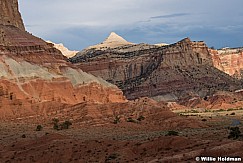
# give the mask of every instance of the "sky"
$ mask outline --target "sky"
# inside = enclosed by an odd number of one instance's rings
[[[97,44],[103,41],[111,32],[115,32],[130,42],[139,43],[148,43],[152,44],[159,43],[174,43],[188,37],[194,41],[205,41],[208,46],[216,48],[229,47],[243,47],[243,0],[68,0],[19,0],[19,6],[27,31],[46,40],[50,40],[56,43],[62,43],[71,50],[81,50],[91,45]]]

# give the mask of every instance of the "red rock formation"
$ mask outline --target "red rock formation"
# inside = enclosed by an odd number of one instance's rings
[[[187,97],[183,99],[181,99],[179,103],[183,106],[188,107],[186,108],[181,107],[180,109],[186,110],[190,109],[194,109],[199,108],[203,110],[201,111],[205,111],[205,109],[212,109],[217,110],[224,109],[222,110],[233,109],[241,109],[243,104],[243,95],[242,90],[239,90],[235,92],[218,92],[210,96],[203,98],[196,96]],[[172,106],[171,109],[173,109]]]
[[[212,94],[217,90],[234,90],[240,87],[240,83],[229,76],[219,71],[213,67],[213,63],[207,47],[204,42],[193,42],[187,38],[174,44],[160,47],[159,46],[143,44],[127,45],[113,48],[99,49],[86,49],[74,57],[69,60],[85,71],[100,77],[116,85],[123,90],[127,98],[132,99],[144,96],[154,97],[159,100],[175,100],[193,92],[203,97],[204,96]]]
[[[227,49],[216,50],[210,49],[210,54],[212,55],[213,61],[214,66],[220,70],[234,77],[238,78],[242,78],[243,62],[243,49],[241,48],[231,49],[225,48]]]
[[[84,102],[97,103],[125,102],[126,101],[121,91],[113,85],[84,72],[67,62],[67,58],[63,56],[61,52],[55,48],[53,44],[47,43],[41,39],[36,37],[25,31],[21,17],[18,11],[18,5],[17,0],[9,0],[11,1],[0,0],[0,19],[0,78],[1,76],[0,85],[0,111],[3,119],[7,117],[19,117],[22,115],[34,115],[47,112],[44,110],[59,110],[62,108]]]
[[[25,29],[21,16],[18,9],[18,0],[0,0],[0,24],[5,25],[11,25],[16,27],[24,31]]]

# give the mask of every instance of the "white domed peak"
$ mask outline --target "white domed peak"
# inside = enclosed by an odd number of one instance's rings
[[[126,44],[130,42],[128,42],[123,38],[114,32],[111,32],[109,36],[110,37],[107,37],[103,43],[105,44],[109,43],[107,44],[113,43],[117,43]]]

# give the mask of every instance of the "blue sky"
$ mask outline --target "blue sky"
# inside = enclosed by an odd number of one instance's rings
[[[20,3],[20,8],[27,30],[37,36],[46,40],[50,40],[57,43],[62,43],[70,49],[76,50],[80,50],[88,46],[102,42],[112,31],[116,32],[130,42],[141,43],[173,43],[189,36],[192,40],[199,41],[204,40],[208,46],[217,48],[228,47],[238,47],[243,46],[243,0],[88,0],[69,0],[23,0],[18,3]]]

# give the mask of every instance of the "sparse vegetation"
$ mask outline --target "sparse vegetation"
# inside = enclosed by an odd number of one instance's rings
[[[218,109],[220,110],[216,110],[213,112],[222,112],[226,110],[223,109]]]
[[[58,127],[59,120],[57,118],[53,118],[55,119],[52,119],[53,123],[53,129],[58,130],[59,130],[59,125]]]
[[[63,123],[59,125],[61,130],[64,129],[69,129],[69,127],[73,124],[69,121],[67,121],[63,122]]]
[[[128,119],[127,117],[127,122],[137,123],[137,121],[130,117]]]
[[[141,115],[136,119],[139,121],[145,120],[145,117]]]
[[[168,131],[166,135],[167,136],[178,136],[179,134],[179,132],[171,130],[172,131]]]
[[[37,125],[36,130],[36,131],[40,131],[44,128],[40,125]]]
[[[115,124],[121,123],[120,122],[120,117],[119,116],[115,116],[115,118],[113,122]]]
[[[231,127],[229,128],[230,132],[228,138],[229,139],[234,139],[234,140],[239,138],[241,135],[241,131],[240,133],[239,127]]]
[[[59,120],[55,118],[51,121],[53,121],[53,129],[58,130],[69,129],[69,127],[73,124],[71,122],[67,120],[64,122],[60,124],[59,125]]]

